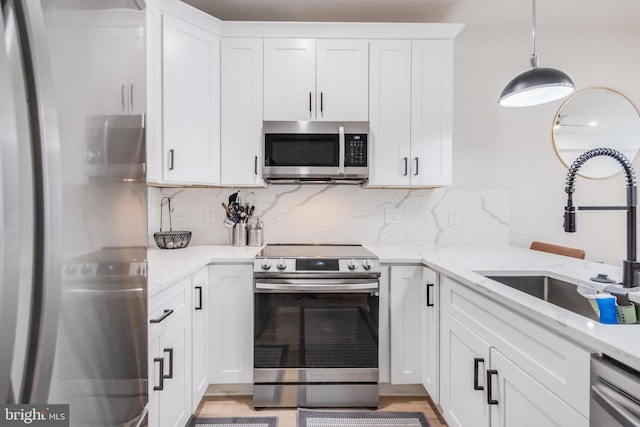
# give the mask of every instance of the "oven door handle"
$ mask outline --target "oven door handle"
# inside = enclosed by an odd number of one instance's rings
[[[640,424],[640,420],[633,412],[628,410],[627,407],[632,407],[637,414],[638,408],[639,410],[638,404],[624,395],[625,394],[618,393],[609,387],[603,384],[599,384],[591,386],[591,393],[592,399],[602,406],[610,415],[623,425],[627,425],[631,426]]]
[[[338,281],[331,281],[313,280],[315,281],[283,282],[255,282],[255,289],[257,293],[302,293],[306,292],[325,293],[366,293],[379,291],[379,285],[377,282],[355,283],[341,283]]]

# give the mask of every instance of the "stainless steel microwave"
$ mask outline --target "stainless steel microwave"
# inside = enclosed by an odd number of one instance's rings
[[[368,145],[367,136],[368,122],[350,122],[346,123],[330,122],[264,122],[263,177],[267,182],[276,183],[363,183],[368,177]]]
[[[91,180],[120,180],[143,181],[146,176],[146,153],[144,115],[97,115],[86,117],[86,138],[85,161],[87,174]]]

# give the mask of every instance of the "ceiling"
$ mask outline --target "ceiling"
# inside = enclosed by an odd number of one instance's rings
[[[455,22],[480,27],[499,27],[531,26],[531,2],[527,0],[183,0],[184,2],[204,11],[222,20],[271,21],[386,22]],[[604,28],[616,28],[627,27],[631,29],[640,27],[640,0],[544,0],[537,2],[537,27],[560,26],[567,28],[579,28],[597,31]]]

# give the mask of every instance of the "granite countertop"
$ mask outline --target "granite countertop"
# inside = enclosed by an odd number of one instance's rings
[[[486,278],[482,274],[515,272],[521,274],[539,274],[551,276],[575,283],[586,283],[598,287],[590,278],[602,273],[608,274],[613,280],[621,280],[621,266],[614,266],[508,246],[489,247],[485,246],[472,246],[435,248],[431,247],[371,245],[363,245],[377,255],[383,264],[422,264],[457,281],[498,302],[594,352],[603,352],[635,368],[640,370],[640,325],[604,325],[568,311]],[[149,293],[152,297],[158,291],[212,263],[251,263],[262,247],[236,247],[222,246],[194,246],[177,250],[148,249],[149,269]]]

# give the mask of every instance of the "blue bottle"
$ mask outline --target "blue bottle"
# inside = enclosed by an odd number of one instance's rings
[[[610,294],[606,293],[602,293],[597,295],[596,296],[596,301],[598,305],[600,314],[600,323],[607,324],[618,324],[617,318],[616,297]]]

